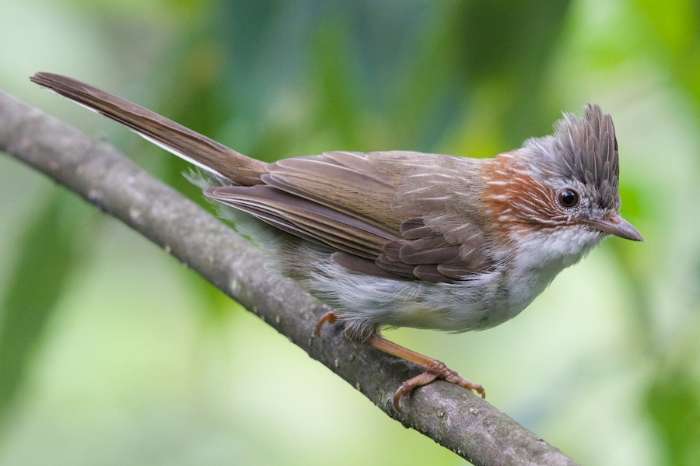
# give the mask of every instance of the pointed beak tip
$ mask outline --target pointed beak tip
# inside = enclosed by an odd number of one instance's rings
[[[640,242],[644,242],[645,241],[642,235],[637,231],[636,230],[636,234],[626,238],[632,241]]]
[[[591,222],[592,225],[603,233],[613,235],[625,239],[638,242],[644,241],[644,239],[639,231],[629,222],[618,215],[616,215],[608,219]]]
[[[640,232],[628,221],[621,217],[617,217],[607,225],[611,226],[607,232],[618,237],[632,241],[644,241],[644,238]]]
[[[614,223],[614,227],[612,233],[619,237],[633,241],[639,242],[643,242],[644,239],[640,232],[629,222],[622,217],[618,217],[616,222]]]

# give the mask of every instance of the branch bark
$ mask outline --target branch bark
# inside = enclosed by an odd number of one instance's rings
[[[391,405],[392,394],[401,381],[417,373],[418,369],[364,346],[349,342],[338,334],[312,338],[313,326],[323,311],[322,305],[289,280],[261,268],[262,258],[260,252],[215,218],[175,191],[154,179],[111,146],[88,137],[76,129],[27,105],[0,91],[0,149],[73,191],[108,214],[119,219],[176,257],[288,338],[353,386],[388,415],[408,427],[414,428],[478,466],[575,465],[573,461],[480,398],[451,384],[436,382],[418,390],[404,404],[403,412],[395,412]]]

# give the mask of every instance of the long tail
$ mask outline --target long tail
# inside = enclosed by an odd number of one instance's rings
[[[261,183],[260,176],[267,172],[267,164],[244,155],[141,106],[71,78],[51,73],[39,72],[30,78],[32,82],[52,90],[84,106],[124,125],[151,142],[201,168],[210,172],[224,177],[240,185],[253,185]]]

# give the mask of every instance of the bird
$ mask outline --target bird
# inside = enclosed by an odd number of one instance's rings
[[[485,397],[485,388],[464,378],[442,362],[383,338],[381,330],[388,327],[407,327],[455,332],[489,329],[518,315],[548,286],[559,272],[577,262],[607,235],[642,242],[640,231],[620,215],[619,172],[619,149],[612,117],[595,104],[587,104],[581,117],[565,112],[550,135],[528,139],[519,147],[485,159],[410,151],[330,151],[316,155],[292,157],[269,163],[256,160],[143,107],[72,78],[39,71],[30,80],[129,128],[144,138],[194,165],[202,174],[198,182],[206,199],[253,218],[274,232],[268,251],[279,269],[328,307],[316,323],[314,334],[320,337],[326,324],[341,324],[345,337],[420,366],[423,371],[403,382],[393,394],[393,406],[400,411],[402,399],[418,388],[441,379]]]

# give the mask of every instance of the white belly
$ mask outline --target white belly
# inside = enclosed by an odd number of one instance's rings
[[[327,258],[309,261],[317,266],[303,285],[313,294],[336,309],[340,318],[364,325],[381,325],[436,329],[456,332],[489,328],[509,320],[528,306],[548,285],[562,269],[576,262],[601,237],[580,232],[574,239],[553,234],[522,242],[517,253],[508,255],[515,258],[501,264],[495,271],[477,275],[472,279],[456,283],[431,283],[416,281],[397,280],[353,273]]]

